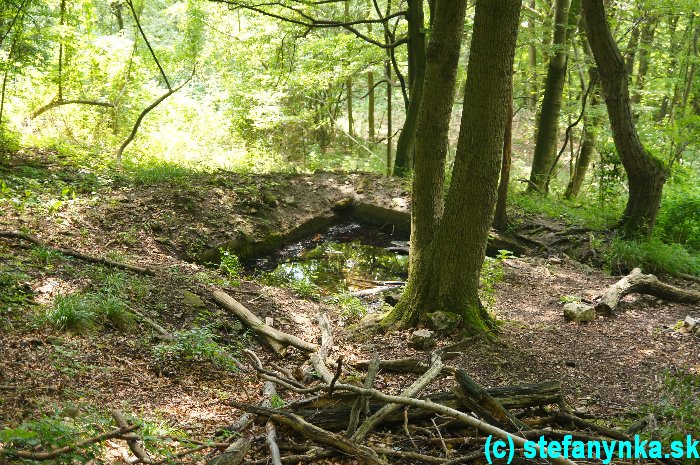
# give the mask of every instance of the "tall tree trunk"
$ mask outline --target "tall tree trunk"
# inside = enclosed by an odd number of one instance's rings
[[[625,53],[625,69],[628,76],[632,76],[634,68],[635,59],[637,52],[639,42],[640,38],[640,29],[638,25],[634,25],[630,33],[630,36]]]
[[[667,174],[661,163],[650,155],[641,144],[632,116],[628,86],[628,78],[622,56],[612,36],[607,22],[603,0],[583,0],[586,32],[598,69],[603,89],[616,148],[628,176],[629,196],[621,222],[622,232],[627,236],[651,234],[660,205],[662,190]]]
[[[693,37],[690,46],[688,57],[689,66],[685,78],[685,87],[683,92],[682,103],[683,109],[687,106],[689,97],[694,83],[694,79],[699,55],[700,25],[700,24],[697,24],[694,29]],[[691,21],[692,23],[695,19],[694,17]]]
[[[375,79],[373,70],[367,73],[368,101],[368,113],[367,117],[368,125],[368,138],[370,141],[374,141],[375,137]],[[368,14],[370,18],[373,10],[372,5],[372,0],[368,0]],[[373,30],[372,23],[368,23],[367,27],[370,38]]]
[[[408,23],[409,91],[409,104],[407,109],[405,121],[397,142],[394,175],[403,176],[413,168],[415,162],[414,157],[414,150],[417,122],[425,74],[425,36],[423,0],[409,0],[407,19]]]
[[[455,162],[449,191],[443,207],[444,169],[450,108],[445,108],[454,96],[461,35],[467,0],[438,0],[435,9],[435,20],[427,53],[426,82],[419,117],[416,144],[417,156],[413,191],[411,251],[409,278],[404,296],[385,321],[410,327],[423,319],[428,312],[440,310],[456,313],[462,317],[468,330],[478,334],[494,327],[478,296],[479,278],[494,210],[510,89],[510,83],[521,0],[477,0],[465,90],[462,118]]]
[[[676,72],[678,63],[677,58],[677,47],[679,47],[679,42],[677,38],[677,31],[679,19],[679,15],[672,15],[669,20],[670,35],[668,53],[672,58],[668,68],[667,76],[669,80],[673,80],[675,72]],[[654,121],[660,122],[667,116],[669,109],[669,103],[672,98],[667,95],[665,95],[662,100],[661,104],[659,106],[659,110]],[[676,87],[674,85],[673,94],[675,95],[676,91]]]
[[[538,125],[536,143],[528,188],[528,191],[546,194],[549,174],[555,159],[558,139],[558,130],[563,91],[566,78],[567,56],[567,41],[568,31],[577,21],[579,0],[575,0],[571,5],[569,0],[557,0],[555,10],[555,26],[553,38],[553,43],[557,50],[549,63],[543,98]]]
[[[513,105],[512,92],[513,94],[512,72],[511,68],[511,74],[510,95],[508,105],[508,110],[504,135],[500,179],[497,194],[498,194],[495,211],[493,225],[494,229],[499,230],[504,230],[508,228],[509,224],[506,207],[507,207],[507,200],[510,175],[512,148],[512,135]]]
[[[391,73],[392,68],[389,58],[385,62],[385,71],[387,78],[386,91],[387,89],[387,134],[386,141],[387,139],[386,152],[386,172],[387,176],[391,176],[392,170],[392,141],[393,137],[392,132],[393,131],[392,124],[392,94]]]
[[[645,21],[642,27],[639,44],[638,59],[639,63],[636,76],[635,89],[630,101],[635,104],[639,104],[641,101],[641,92],[644,87],[644,83],[649,67],[649,57],[656,29],[657,19],[655,16]]]
[[[528,66],[530,74],[530,81],[528,102],[531,110],[536,110],[539,97],[539,87],[537,67],[537,51],[534,44],[530,43],[528,46]],[[532,17],[528,21],[528,28],[531,38],[536,36],[535,21]],[[532,10],[536,10],[536,5],[535,0],[530,0],[529,6]]]
[[[374,89],[375,83],[374,76],[374,72],[370,71],[367,74],[368,98],[368,139],[373,142],[375,138],[375,94]]]
[[[595,116],[595,112],[589,111],[584,115],[583,126],[583,132],[580,150],[569,182],[565,191],[565,198],[570,199],[577,197],[583,184],[589,166],[595,154],[596,142],[596,134],[599,123],[599,118]],[[593,64],[593,55],[587,40],[584,36],[579,36],[582,48],[587,58],[586,62],[591,63],[588,68],[588,86],[591,86],[597,76],[597,71]],[[593,88],[589,90],[589,103],[587,108],[592,109],[600,103],[599,101],[597,89]],[[581,90],[583,96],[587,89],[584,79],[583,72],[581,72]],[[583,30],[583,21],[581,21],[581,30]]]
[[[354,126],[353,107],[353,97],[352,88],[353,90],[352,78],[348,77],[346,81],[346,94],[347,98],[346,102],[347,106],[348,134],[351,139],[355,136]],[[345,21],[350,21],[350,0],[345,0]],[[352,140],[349,140],[347,145],[352,146]]]

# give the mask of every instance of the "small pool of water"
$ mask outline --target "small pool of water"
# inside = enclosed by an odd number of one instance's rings
[[[318,293],[321,297],[355,292],[406,280],[407,274],[408,256],[387,249],[389,247],[404,246],[406,238],[394,236],[374,230],[353,223],[345,225],[331,227],[327,232],[288,246],[281,249],[275,254],[250,261],[244,264],[248,271],[260,276],[265,280],[303,290],[305,288]],[[381,294],[374,294],[360,299],[367,303],[375,302],[382,299]]]

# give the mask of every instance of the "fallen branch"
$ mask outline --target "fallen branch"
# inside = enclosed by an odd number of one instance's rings
[[[273,465],[282,465],[279,447],[277,443],[277,435],[275,426],[272,420],[268,419],[266,423],[266,438],[270,451],[270,458]],[[276,395],[275,383],[267,381],[264,386],[264,391],[265,400],[262,405],[267,408],[272,407],[272,400]]]
[[[388,416],[400,408],[399,404],[389,403],[376,412],[364,421],[351,437],[355,442],[364,440],[371,431]],[[441,373],[443,366],[443,362],[439,356],[434,356],[432,362],[431,368],[401,393],[401,396],[409,398],[417,395],[422,391]]]
[[[647,294],[656,297],[673,302],[694,304],[700,302],[700,292],[689,289],[681,289],[659,281],[657,277],[653,275],[644,275],[639,268],[634,268],[632,272],[611,286],[602,296],[600,302],[595,305],[595,311],[605,314],[612,314],[616,309],[621,299],[626,295],[633,293]]]
[[[308,422],[299,416],[292,413],[281,410],[274,410],[233,401],[229,401],[229,405],[258,415],[265,416],[271,419],[275,422],[286,426],[296,431],[311,440],[327,445],[347,454],[360,458],[371,464],[383,465],[386,463],[379,458],[375,451],[365,446],[357,444],[342,436],[325,430],[314,425]]]
[[[363,395],[358,395],[352,407],[350,417],[346,431],[346,436],[351,437],[355,432],[359,423],[360,414],[364,411],[367,414],[369,414],[369,406],[367,401],[367,397]],[[377,351],[375,352],[369,364],[367,374],[363,386],[368,389],[372,388],[380,367],[380,362]]]
[[[470,377],[464,369],[457,369],[455,376],[459,386],[455,386],[452,390],[464,405],[468,407],[475,413],[493,423],[509,431],[521,431],[530,429],[531,428],[517,418],[510,412],[506,409],[493,397]]]
[[[139,462],[147,464],[152,464],[153,462],[146,452],[141,446],[137,438],[135,437],[127,437],[126,441],[130,449],[134,454],[137,458]],[[120,411],[114,409],[111,413],[117,424],[122,428],[126,428],[128,425],[124,416]]]
[[[303,352],[315,352],[319,347],[315,344],[309,343],[297,337],[278,330],[267,325],[254,314],[237,301],[222,291],[217,290],[212,293],[212,299],[223,308],[232,312],[248,327],[258,334],[273,350],[276,354],[280,355],[284,353],[284,346],[289,345],[295,347]]]
[[[0,457],[4,454],[13,455],[25,459],[40,461],[51,460],[57,457],[71,452],[82,447],[109,439],[118,438],[139,428],[139,425],[128,425],[79,442],[71,446],[67,446],[48,452],[13,451],[6,449],[0,450]]]
[[[155,275],[154,271],[149,269],[122,263],[99,257],[88,255],[69,249],[50,246],[32,235],[13,231],[0,231],[0,237],[17,239],[27,241],[33,244],[59,253],[68,256],[93,263],[126,270],[139,274],[146,275]]]

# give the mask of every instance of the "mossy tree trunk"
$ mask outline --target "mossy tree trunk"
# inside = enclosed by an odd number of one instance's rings
[[[615,145],[628,177],[629,195],[626,207],[621,220],[621,230],[625,236],[643,235],[647,236],[651,234],[660,205],[663,186],[668,175],[661,162],[653,158],[644,148],[639,138],[632,115],[628,85],[628,78],[624,61],[608,26],[603,0],[583,0],[586,32],[597,66],[603,89]]]
[[[519,21],[521,0],[477,0],[460,131],[450,188],[443,203],[444,170],[449,120],[455,88],[461,36],[467,0],[438,0],[435,6],[435,17],[427,52],[426,77],[416,136],[416,164],[413,191],[411,253],[408,282],[402,299],[384,321],[402,327],[411,327],[424,319],[427,313],[440,310],[460,314],[469,332],[478,333],[493,329],[493,323],[481,303],[478,293],[480,271],[484,260],[488,234],[493,217],[510,92],[511,74]]]
[[[536,142],[531,171],[528,191],[546,194],[549,175],[556,156],[559,123],[563,92],[566,79],[568,31],[576,24],[579,10],[580,0],[557,0],[555,6],[555,23],[553,39],[555,53],[549,62],[537,130]]]

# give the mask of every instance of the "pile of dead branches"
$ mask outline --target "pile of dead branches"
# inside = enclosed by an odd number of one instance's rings
[[[268,326],[238,302],[223,292],[215,291],[212,296],[217,303],[236,315],[277,353],[290,346],[308,354],[308,363],[313,369],[313,377],[299,376],[299,368],[278,366],[275,362],[266,367],[256,352],[245,350],[250,364],[264,384],[263,403],[256,405],[230,401],[229,405],[245,412],[232,429],[232,443],[224,453],[211,459],[209,465],[312,463],[331,457],[352,457],[368,464],[407,463],[449,464],[483,462],[487,437],[511,441],[516,446],[516,453],[512,463],[540,463],[517,458],[517,448],[522,453],[525,441],[560,440],[568,435],[579,441],[629,440],[643,425],[626,432],[602,426],[576,415],[568,409],[561,395],[559,382],[551,381],[536,384],[486,390],[477,384],[464,370],[446,365],[460,344],[432,352],[427,363],[414,359],[380,360],[375,353],[373,359],[345,366],[342,358],[333,360],[329,357],[333,343],[331,326],[325,314],[319,312],[317,320],[321,335],[320,344],[313,344]],[[379,370],[421,374],[414,382],[398,394],[388,394],[373,387]],[[450,377],[455,381],[450,391],[425,394],[438,379]],[[553,463],[571,465],[576,463],[566,458],[549,459]],[[255,434],[257,423],[264,433]],[[363,380],[354,383],[346,379]]]

